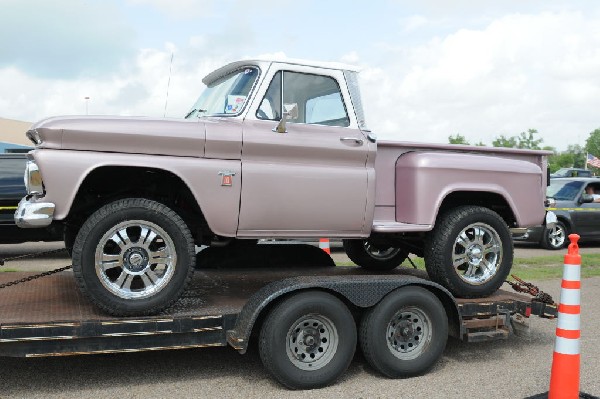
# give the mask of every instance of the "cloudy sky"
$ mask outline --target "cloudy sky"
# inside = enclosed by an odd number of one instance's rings
[[[448,135],[461,134],[473,143],[481,141],[488,144],[499,135],[513,136],[530,128],[538,129],[545,144],[564,149],[569,144],[583,144],[591,131],[600,127],[598,101],[600,93],[600,1],[534,0],[418,0],[326,1],[310,0],[78,0],[0,0],[0,117],[30,121],[53,115],[86,114],[86,104],[90,114],[141,115],[183,117],[203,88],[201,77],[226,62],[242,58],[267,55],[351,63],[361,67],[362,88],[369,126],[381,138],[412,141],[447,142]],[[165,104],[170,66],[171,76],[166,113]]]

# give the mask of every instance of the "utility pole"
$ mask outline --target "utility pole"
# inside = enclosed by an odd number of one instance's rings
[[[86,106],[86,115],[89,115],[88,110],[88,106],[90,98],[89,96],[85,96],[84,98]]]

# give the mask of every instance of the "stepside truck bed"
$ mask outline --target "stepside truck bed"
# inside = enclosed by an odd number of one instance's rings
[[[401,281],[403,285],[426,281],[424,272],[401,268],[383,275],[373,275],[357,267],[316,267],[296,269],[209,269],[197,270],[191,287],[176,305],[158,316],[131,318],[115,318],[102,313],[81,295],[70,271],[9,287],[0,290],[0,356],[23,357],[34,357],[176,349],[231,345],[242,352],[246,349],[250,331],[256,331],[261,320],[260,312],[279,296],[295,290],[314,287],[327,290],[332,287],[347,297],[349,302],[360,302],[365,291],[373,291]],[[501,290],[489,297],[477,299],[450,298],[444,305],[448,312],[459,313],[450,329],[450,334],[467,341],[477,341],[507,337],[512,331],[511,316],[518,314],[526,316],[533,315],[550,318],[556,316],[556,306],[531,301],[529,297]],[[0,284],[20,278],[27,277],[29,273],[0,273]]]

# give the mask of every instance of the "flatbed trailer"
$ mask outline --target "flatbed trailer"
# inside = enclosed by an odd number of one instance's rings
[[[301,268],[276,268],[198,269],[190,287],[176,305],[159,315],[133,318],[108,316],[86,299],[77,288],[72,272],[68,271],[0,290],[0,356],[15,357],[39,357],[230,346],[244,354],[251,338],[256,337],[264,364],[278,380],[290,388],[311,388],[329,384],[343,372],[351,360],[358,341],[367,359],[379,372],[392,377],[422,374],[433,365],[441,355],[448,335],[470,342],[505,338],[513,333],[513,323],[533,315],[551,319],[557,315],[556,306],[534,301],[529,297],[501,290],[486,298],[472,299],[454,298],[442,287],[428,280],[424,271],[402,268],[376,275],[357,267],[305,267]],[[429,317],[427,308],[416,305],[397,311],[386,326],[388,331],[379,335],[401,365],[395,368],[379,362],[377,345],[369,338],[369,327],[377,325],[377,318],[386,298],[407,294],[411,291],[433,293],[432,297],[438,298],[448,321],[446,329],[438,328],[434,317]],[[355,323],[349,327],[337,324],[336,318],[340,311],[328,313],[326,305],[322,310],[309,310],[291,322],[299,328],[283,325],[281,331],[288,336],[281,340],[285,354],[277,355],[276,335],[280,330],[277,322],[307,301],[321,296],[338,301],[349,310]],[[355,330],[346,358],[332,371],[328,369],[351,338],[350,330]],[[0,284],[30,275],[30,273],[0,273]],[[298,350],[317,359],[313,363],[289,352]],[[327,364],[323,354],[333,351],[333,359]],[[439,353],[427,354],[438,340]],[[293,364],[292,371],[279,370],[288,366],[280,362]],[[416,360],[428,357],[423,364],[413,366]],[[330,341],[316,345],[313,340],[324,341],[326,336]]]

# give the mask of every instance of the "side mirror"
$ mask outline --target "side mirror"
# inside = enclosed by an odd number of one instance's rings
[[[279,122],[277,126],[272,130],[278,133],[287,133],[286,123],[289,118],[294,120],[298,118],[298,107],[297,103],[290,103],[288,104],[283,104],[283,108],[282,117]]]
[[[579,203],[590,203],[594,201],[594,199],[593,195],[584,193],[585,194],[582,194],[579,200]]]

